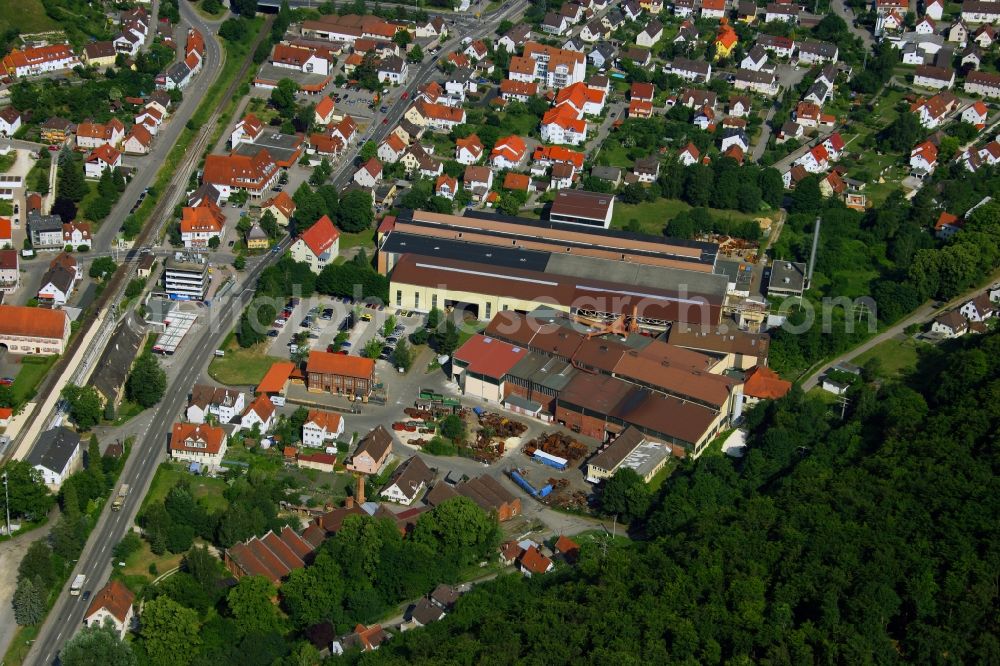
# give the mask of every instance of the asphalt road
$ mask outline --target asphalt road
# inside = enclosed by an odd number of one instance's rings
[[[867,29],[853,25],[856,17],[854,13],[850,8],[846,7],[845,0],[831,0],[831,8],[833,12],[841,17],[847,24],[851,32],[862,40],[867,49],[873,48],[875,41],[874,37]]]
[[[827,371],[838,364],[851,361],[879,344],[900,335],[908,327],[914,324],[925,324],[935,317],[949,310],[970,299],[983,291],[986,285],[980,285],[954,298],[940,307],[935,307],[933,303],[926,303],[901,321],[858,346],[840,355],[822,366],[807,378],[802,385],[803,391],[808,391],[815,387]],[[987,285],[1000,277],[1000,273],[994,273]]]

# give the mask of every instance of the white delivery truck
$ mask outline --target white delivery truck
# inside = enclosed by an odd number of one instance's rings
[[[84,574],[80,574],[75,577],[70,590],[70,594],[74,596],[79,596],[81,592],[86,580],[86,576]]]

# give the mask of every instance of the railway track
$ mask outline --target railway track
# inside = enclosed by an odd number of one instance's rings
[[[75,357],[96,321],[96,315],[121,298],[128,281],[132,276],[141,248],[146,247],[159,236],[179,195],[183,192],[187,177],[204,153],[223,111],[221,106],[215,109],[199,130],[196,139],[189,145],[184,158],[166,188],[160,193],[148,220],[136,238],[132,249],[127,252],[125,259],[105,285],[100,295],[94,301],[68,346],[41,383],[33,399],[38,404],[42,404],[62,375],[66,372],[68,363]],[[269,34],[274,17],[268,16],[264,26],[249,49],[239,72],[224,93],[222,99],[227,100],[234,97],[238,88],[253,65],[252,55],[260,41]],[[3,463],[18,449],[18,439],[10,443],[4,452]],[[48,414],[35,417],[48,418]],[[114,321],[108,321],[107,325],[113,325]],[[220,73],[224,65],[220,62]],[[225,53],[224,47],[219,53]]]

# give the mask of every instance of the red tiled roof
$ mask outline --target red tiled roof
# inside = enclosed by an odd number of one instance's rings
[[[756,366],[747,371],[743,391],[745,395],[763,399],[777,399],[785,396],[792,386],[791,382],[782,380],[778,374],[769,368],[762,366]]]
[[[324,215],[303,233],[300,237],[310,250],[316,257],[320,256],[330,248],[339,237],[339,232],[327,215]]]
[[[320,351],[310,351],[306,367],[309,373],[331,374],[366,379],[371,378],[374,374],[375,365],[374,360],[356,356],[343,355]]]
[[[552,565],[552,561],[541,553],[535,546],[530,546],[521,556],[521,566],[533,574],[541,574],[546,572]]]
[[[0,305],[0,334],[5,335],[23,337],[35,337],[49,339],[62,339],[66,330],[67,315],[62,310],[52,310],[41,308],[6,305]]]
[[[503,185],[503,189],[516,190],[522,190],[527,191],[530,184],[530,177],[525,174],[521,174],[513,172],[508,172],[505,177]]]
[[[306,419],[305,424],[312,423],[328,431],[335,431],[339,430],[342,418],[339,414],[322,410],[310,410]]]
[[[136,596],[119,580],[113,579],[106,584],[94,597],[88,609],[86,617],[90,617],[103,608],[116,618],[120,622],[124,623]]]
[[[324,96],[317,104],[315,108],[315,113],[324,118],[328,117],[330,113],[334,112],[335,106],[334,101],[328,96]]]
[[[286,192],[282,191],[262,204],[262,208],[269,208],[273,206],[281,212],[286,218],[290,218],[296,209],[296,205],[293,199]]]
[[[500,380],[518,362],[527,355],[528,350],[496,339],[481,335],[477,335],[472,337],[460,348],[454,354],[454,360],[464,364],[468,371]]]
[[[221,450],[222,443],[226,432],[220,427],[216,427],[206,424],[175,423],[173,427],[170,445],[171,450],[216,454]],[[195,447],[186,445],[186,441],[191,439],[205,441],[206,447]]]
[[[277,362],[272,365],[258,385],[256,391],[258,394],[265,393],[279,393],[283,391],[288,380],[292,372],[295,368],[295,364],[291,362]]]

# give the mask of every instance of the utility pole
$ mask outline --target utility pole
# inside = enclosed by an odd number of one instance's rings
[[[846,408],[849,403],[849,399],[845,396],[839,396],[837,400],[838,404],[840,404],[841,408],[841,412],[840,417],[843,422],[846,414]]]
[[[8,486],[8,475],[6,471],[5,471],[2,478],[5,492],[6,525],[6,532],[7,536],[11,536],[9,509]]]

